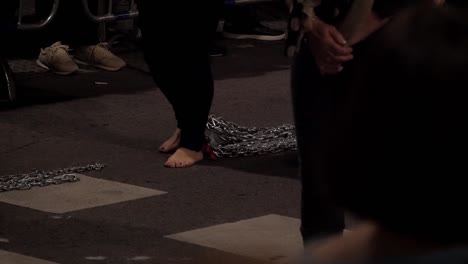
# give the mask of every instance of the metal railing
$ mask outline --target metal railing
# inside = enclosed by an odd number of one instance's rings
[[[134,0],[130,0],[129,3],[129,9],[128,11],[116,12],[113,11],[113,0],[107,0],[107,11],[105,14],[99,15],[94,14],[90,11],[89,7],[88,0],[82,0],[82,3],[84,7],[85,14],[86,14],[88,18],[97,23],[105,22],[109,22],[122,20],[131,19],[138,17],[138,13],[135,9],[135,7]],[[155,1],[160,1],[158,0],[152,0]]]
[[[85,13],[88,17],[88,18],[97,23],[104,22],[109,22],[122,20],[131,19],[138,17],[138,12],[135,8],[134,0],[129,0],[129,11],[115,12],[113,10],[113,0],[107,0],[107,12],[101,15],[97,15],[90,11],[89,6],[88,0],[81,0],[84,7]],[[270,2],[273,0],[225,0],[225,4],[229,6],[235,5],[239,5],[252,4],[266,2]],[[150,0],[153,1],[176,1],[174,0]]]
[[[228,5],[240,5],[251,4],[267,2],[272,2],[272,0],[225,0],[225,4]]]
[[[43,28],[46,26],[53,20],[57,13],[60,0],[53,0],[53,3],[52,8],[48,16],[43,20],[39,22],[35,23],[25,23],[23,22],[24,0],[19,0],[18,3],[18,18],[16,22],[17,23],[0,24],[0,31],[5,31],[28,30],[38,30]]]
[[[49,15],[43,21],[36,23],[29,23],[23,24],[23,18],[24,0],[19,0],[18,16],[17,27],[18,30],[38,30],[43,28],[49,24],[53,19],[57,13],[58,8],[60,1],[61,0],[54,0],[53,3],[52,9]]]
[[[18,20],[14,23],[4,25],[0,25],[0,31],[5,30],[9,31],[24,30],[39,30],[43,28],[49,24],[53,20],[57,13],[60,0],[53,0],[52,8],[48,16],[43,20],[39,22],[35,23],[23,23],[24,4],[24,0],[19,0],[18,5]],[[7,60],[1,56],[3,54],[0,54],[0,106],[12,104],[16,101],[16,88],[13,76]]]

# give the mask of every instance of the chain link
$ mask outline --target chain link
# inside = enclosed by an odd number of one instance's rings
[[[273,154],[285,151],[291,151],[297,149],[295,130],[293,125],[286,124],[276,127],[264,127],[260,128],[254,127],[243,127],[231,122],[229,122],[220,117],[210,116],[207,125],[206,136],[209,144],[213,149],[214,154],[218,157],[230,157],[247,156]]]
[[[30,173],[13,175],[0,176],[0,192],[3,192],[17,190],[28,190],[34,187],[42,187],[54,184],[55,185],[61,184],[69,182],[75,182],[80,181],[76,174],[91,171],[99,171],[106,167],[104,164],[96,163],[84,166],[72,167],[60,169],[49,171],[41,171],[37,170]]]
[[[214,154],[218,157],[232,157],[262,155],[273,154],[286,151],[296,150],[297,146],[294,126],[287,124],[281,125],[277,127],[244,127],[216,116],[210,116],[207,125],[206,136],[209,144],[213,149]],[[49,171],[35,171],[25,174],[9,175],[0,177],[0,192],[16,190],[27,190],[37,186],[41,187],[79,181],[76,173],[99,170],[105,168],[105,164],[96,163],[84,166],[66,168]]]

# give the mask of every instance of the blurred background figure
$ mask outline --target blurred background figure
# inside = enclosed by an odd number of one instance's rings
[[[126,63],[120,58],[111,52],[107,43],[99,43],[98,30],[98,24],[90,20],[84,12],[83,5],[80,0],[68,0],[60,2],[59,9],[55,18],[52,22],[41,34],[41,41],[42,47],[36,63],[41,67],[50,70],[56,74],[65,75],[73,73],[79,70],[78,64],[91,66],[110,71],[117,71],[126,66]],[[36,12],[39,17],[46,17],[49,13],[54,2],[50,0],[35,0]],[[96,14],[98,1],[90,1],[90,9]],[[71,47],[74,49],[74,56],[70,55]]]
[[[468,262],[468,216],[464,211],[466,200],[465,189],[467,134],[467,92],[458,85],[467,82],[468,42],[468,8],[448,2],[444,7],[424,6],[409,9],[399,15],[364,45],[361,56],[355,58],[356,65],[347,77],[348,85],[344,88],[349,96],[343,98],[333,111],[335,119],[326,126],[324,139],[318,150],[320,154],[318,181],[328,191],[335,205],[351,212],[364,221],[350,232],[322,243],[318,242],[306,251],[306,258],[303,263],[396,263],[400,264],[429,263],[451,264]]]
[[[342,232],[345,226],[343,211],[328,202],[328,191],[322,188],[317,179],[319,172],[318,163],[323,153],[318,152],[319,146],[325,138],[326,133],[323,129],[333,120],[332,110],[339,105],[342,98],[347,96],[344,92],[347,85],[346,75],[354,68],[353,58],[359,57],[361,48],[367,37],[371,35],[384,25],[388,18],[394,15],[407,5],[408,1],[375,1],[369,14],[356,16],[363,21],[355,21],[357,30],[347,40],[337,27],[348,15],[352,2],[348,1],[328,1],[311,0],[301,3],[293,0],[288,31],[287,52],[289,56],[294,56],[291,78],[291,85],[300,164],[300,172],[302,184],[302,234],[305,241],[319,237]]]

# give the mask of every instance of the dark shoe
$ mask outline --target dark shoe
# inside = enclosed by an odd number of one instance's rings
[[[244,27],[237,27],[233,25],[227,25],[225,24],[224,28],[223,37],[231,39],[251,39],[269,41],[277,41],[285,39],[285,32],[278,30],[269,28],[260,24],[253,27],[248,28]]]

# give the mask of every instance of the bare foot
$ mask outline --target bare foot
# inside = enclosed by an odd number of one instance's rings
[[[184,148],[179,148],[167,161],[165,164],[166,167],[173,168],[185,168],[189,167],[193,165],[199,161],[203,160],[204,154],[200,151],[198,152],[194,151]]]
[[[181,134],[181,131],[178,127],[173,134],[173,135],[160,146],[159,151],[165,153],[169,153],[174,151],[179,147]]]

